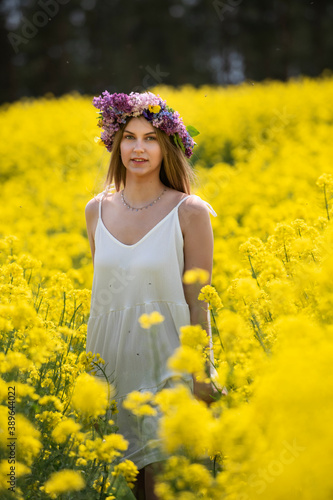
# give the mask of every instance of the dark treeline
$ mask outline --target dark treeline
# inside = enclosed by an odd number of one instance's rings
[[[0,8],[1,66],[1,102],[15,100],[23,96],[40,96],[50,92],[57,96],[74,90],[86,94],[100,93],[102,89],[121,92],[140,91],[157,84],[182,85],[188,83],[198,86],[204,84],[234,84],[244,81],[260,81],[267,78],[285,80],[298,75],[316,76],[333,67],[333,0],[310,1],[306,0],[283,0],[277,1],[255,0],[139,0],[3,0]]]

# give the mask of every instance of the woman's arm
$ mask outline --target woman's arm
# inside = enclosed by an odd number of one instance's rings
[[[200,289],[205,285],[211,283],[211,279],[213,263],[213,250],[214,242],[209,210],[207,206],[202,200],[189,198],[181,204],[179,211],[179,216],[184,242],[184,273],[193,268],[200,268],[208,271],[209,277],[206,283],[201,284],[189,285],[183,284],[185,299],[189,306],[191,318],[191,324],[200,324],[206,328],[207,326],[207,305],[197,299]]]
[[[181,204],[179,212],[179,217],[184,239],[184,273],[193,268],[200,268],[208,271],[209,277],[206,283],[189,285],[183,284],[185,299],[189,306],[190,314],[190,321],[191,325],[200,324],[203,329],[210,335],[208,319],[209,312],[207,303],[198,300],[198,296],[201,288],[206,285],[211,283],[211,279],[213,263],[213,251],[214,241],[213,234],[208,207],[202,200],[189,198]],[[194,394],[201,399],[209,403],[213,401],[212,396],[213,392],[212,387],[208,384],[197,382],[194,378]]]
[[[88,238],[90,245],[93,263],[94,265],[95,246],[94,236],[95,234],[97,224],[99,207],[98,199],[94,198],[88,202],[85,208],[85,212],[87,232]]]

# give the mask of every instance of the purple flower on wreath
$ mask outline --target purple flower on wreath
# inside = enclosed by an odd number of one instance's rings
[[[130,113],[132,110],[132,106],[130,103],[126,94],[119,93],[119,94],[116,93],[111,96],[110,103],[111,101],[111,106],[116,109],[119,113]]]
[[[144,116],[155,127],[163,131],[169,136],[173,136],[175,144],[181,147],[186,157],[190,158],[193,153],[193,148],[196,143],[193,140],[190,133],[186,128],[178,112],[174,111],[168,107],[165,101],[151,92],[126,94],[120,93],[109,94],[108,91],[104,91],[101,96],[93,97],[93,105],[100,110],[100,116],[98,125],[103,128],[101,135],[101,140],[105,145],[108,151],[111,153],[115,134],[120,129],[120,124],[125,123],[128,117],[133,117]],[[199,133],[193,127],[189,127],[193,136]]]

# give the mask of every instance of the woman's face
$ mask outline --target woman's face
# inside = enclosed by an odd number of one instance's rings
[[[131,172],[139,174],[149,173],[156,171],[159,173],[163,157],[160,145],[157,139],[155,130],[151,123],[141,116],[133,118],[126,124],[120,145],[121,159],[128,172]]]

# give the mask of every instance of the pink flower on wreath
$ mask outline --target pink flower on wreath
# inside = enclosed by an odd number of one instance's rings
[[[116,132],[120,129],[120,124],[125,123],[128,117],[135,117],[144,116],[155,127],[163,131],[169,136],[173,136],[175,144],[182,149],[186,157],[190,158],[193,153],[193,148],[196,144],[192,137],[200,133],[193,127],[186,128],[178,112],[168,107],[165,101],[158,96],[150,92],[140,93],[131,92],[130,94],[118,93],[110,94],[105,90],[100,96],[93,98],[93,105],[100,110],[98,125],[103,128],[101,135],[101,140],[105,145],[108,151],[111,152]]]

